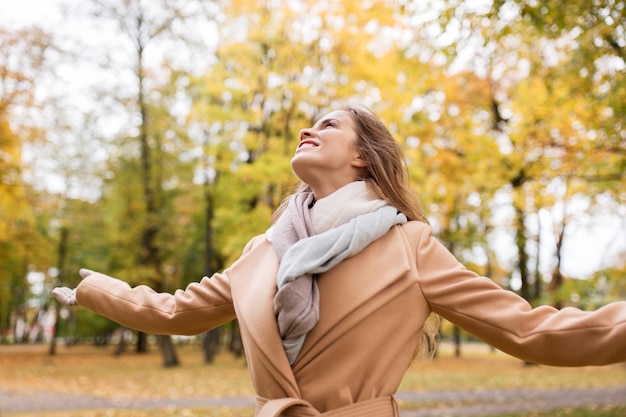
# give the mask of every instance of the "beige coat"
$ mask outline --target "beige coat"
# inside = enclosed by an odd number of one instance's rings
[[[420,222],[410,222],[406,225],[393,227],[384,237],[374,242],[358,255],[343,262],[318,278],[320,294],[320,321],[309,334],[293,368],[289,365],[278,334],[273,308],[273,299],[276,289],[277,259],[272,245],[261,235],[249,242],[239,260],[224,272],[190,285],[174,294],[158,294],[144,286],[134,288],[98,273],[86,278],[77,288],[77,299],[80,304],[129,327],[154,334],[197,334],[238,317],[252,380],[258,396],[256,416],[315,416],[398,416],[393,397],[419,343],[423,323],[433,311],[499,349],[526,360],[559,366],[598,365],[626,361],[626,302],[614,303],[594,312],[585,312],[570,308],[558,311],[550,307],[531,308],[522,298],[467,270],[431,235],[430,227]]]

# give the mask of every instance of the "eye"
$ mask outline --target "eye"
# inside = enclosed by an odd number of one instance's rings
[[[333,121],[328,121],[327,123],[326,121],[324,128],[329,128],[327,127],[335,128],[337,127],[335,122]]]

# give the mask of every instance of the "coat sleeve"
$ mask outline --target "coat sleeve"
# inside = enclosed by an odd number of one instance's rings
[[[86,277],[79,285],[76,292],[78,304],[129,328],[153,334],[192,335],[204,332],[234,319],[235,315],[227,270],[220,274],[215,274],[211,277],[204,277],[201,281],[189,284],[184,290],[176,290],[174,294],[159,293],[144,285],[132,287],[125,282],[97,272]],[[248,251],[253,245],[252,240],[246,247],[242,256],[237,262],[242,261]]]
[[[479,276],[463,267],[449,251],[431,235],[431,229],[425,225],[417,241],[416,260],[420,287],[432,311],[495,347],[521,359],[556,366],[577,366],[602,365],[626,361],[626,302],[614,302],[592,312],[569,307],[558,310],[549,306],[532,307],[526,300],[511,291],[503,289],[489,279]]]

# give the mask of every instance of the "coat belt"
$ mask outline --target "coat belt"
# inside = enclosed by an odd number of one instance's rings
[[[394,397],[390,395],[359,402],[335,409],[322,413],[315,409],[311,404],[304,400],[295,398],[290,398],[268,399],[257,396],[255,417],[316,417],[320,416],[329,417],[399,417],[399,413],[398,406]]]

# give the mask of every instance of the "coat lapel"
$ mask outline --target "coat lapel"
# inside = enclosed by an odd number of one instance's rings
[[[274,248],[264,237],[256,237],[261,241],[244,255],[227,271],[231,284],[234,304],[239,321],[253,383],[258,394],[267,398],[300,397],[300,390],[282,345],[274,312],[274,296],[277,290],[276,279],[278,261]]]

